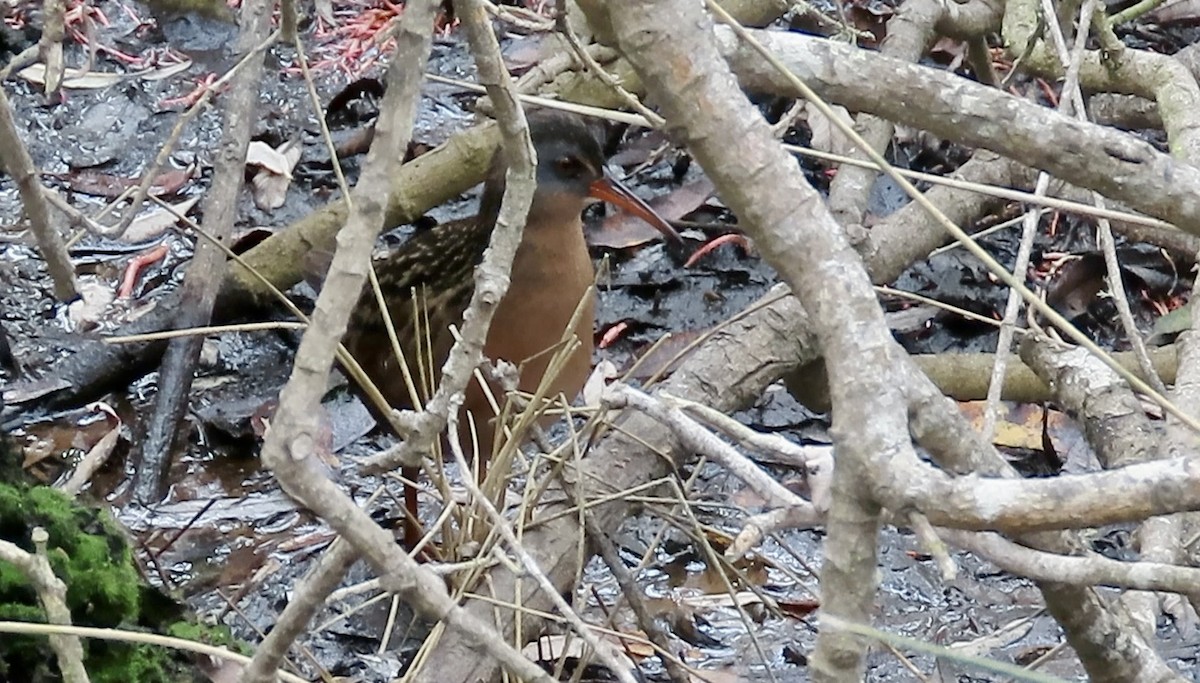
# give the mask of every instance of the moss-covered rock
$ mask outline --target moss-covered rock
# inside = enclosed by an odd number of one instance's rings
[[[133,561],[130,544],[115,521],[104,511],[87,508],[49,487],[0,483],[0,537],[31,552],[30,532],[37,525],[47,530],[50,563],[67,587],[67,602],[75,625],[99,627],[147,628],[157,633],[186,633],[189,639],[227,643],[232,640],[225,629],[212,629],[182,621],[182,608],[142,583]],[[180,653],[159,647],[98,640],[84,640],[86,667],[92,680],[98,683],[172,683],[193,679],[194,669]],[[18,680],[36,683],[58,679],[55,661],[45,638],[4,635],[0,637],[0,680]],[[45,616],[24,576],[8,563],[0,562],[0,620],[45,621]]]
[[[136,621],[138,615],[140,579],[132,561],[132,554],[127,540],[107,513],[81,506],[59,492],[47,487],[0,485],[0,536],[31,552],[30,531],[37,526],[43,527],[49,535],[49,558],[57,576],[68,585],[67,601],[75,623],[108,628]],[[10,566],[0,564],[0,618],[12,603],[9,598],[11,592],[32,594],[23,577]]]

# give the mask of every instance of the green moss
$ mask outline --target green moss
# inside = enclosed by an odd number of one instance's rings
[[[142,583],[133,562],[131,548],[120,528],[106,512],[85,508],[53,489],[0,483],[0,537],[32,552],[30,537],[33,527],[40,526],[49,534],[49,559],[57,575],[67,586],[67,600],[75,625],[103,627],[126,627],[136,625],[190,639],[228,647],[235,643],[228,629],[201,626],[182,621],[163,623],[180,617],[182,610],[163,595]],[[175,683],[196,677],[188,655],[163,647],[84,639],[86,667],[92,680],[98,683]],[[20,680],[32,683],[57,680],[56,665],[44,637],[0,636],[0,680]],[[45,616],[23,575],[6,563],[0,562],[0,619],[45,622]]]
[[[187,672],[186,662],[181,659],[179,653],[162,647],[148,645],[93,641],[89,649],[86,664],[90,680],[96,683],[175,683],[192,679]]]
[[[249,655],[252,651],[243,643],[236,640],[227,626],[223,625],[212,626],[188,621],[180,621],[167,626],[167,633],[171,636],[189,641],[207,644],[212,646],[225,648],[243,654]]]
[[[49,558],[57,576],[68,586],[67,602],[76,624],[108,628],[137,619],[139,605],[139,577],[133,564],[129,545],[118,527],[105,512],[83,507],[57,491],[46,487],[25,487],[0,484],[0,537],[32,552],[30,533],[35,526],[42,526],[49,535]],[[0,604],[12,603],[15,597],[7,594],[5,587],[27,596],[32,594],[21,575],[11,567],[0,564]]]

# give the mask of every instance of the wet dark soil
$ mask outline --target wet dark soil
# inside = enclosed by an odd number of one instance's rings
[[[249,642],[270,628],[294,586],[333,538],[328,529],[284,495],[256,460],[262,416],[287,377],[296,339],[287,332],[243,332],[211,338],[193,395],[189,437],[170,474],[168,499],[148,509],[129,503],[128,439],[139,439],[156,388],[153,374],[106,400],[122,418],[125,441],[89,491],[95,502],[111,505],[136,540],[148,580],[180,593],[200,615],[225,622]],[[229,68],[232,27],[220,21],[191,16],[153,20],[143,7],[104,0],[94,4],[110,21],[95,34],[102,43],[146,59],[170,51],[193,60],[189,69],[158,81],[132,76],[136,70],[100,51],[94,70],[128,75],[113,86],[45,98],[32,83],[17,78],[4,84],[31,154],[45,181],[85,212],[96,212],[107,200],[73,190],[69,178],[86,170],[120,178],[139,177],[179,119],[181,107],[163,103],[188,93],[204,75]],[[112,332],[181,281],[193,238],[174,231],[135,242],[83,235],[70,251],[83,281],[101,303],[83,312],[53,301],[45,269],[20,225],[21,206],[11,177],[0,175],[0,317],[22,376],[50,376],[83,335]],[[944,581],[910,534],[887,528],[881,538],[878,627],[924,641],[943,644],[981,638],[1011,626],[1013,636],[987,653],[995,659],[1029,662],[1059,643],[1061,634],[1030,584],[966,555],[957,555],[959,578]],[[597,333],[614,339],[596,354],[623,368],[666,332],[693,338],[759,299],[776,279],[759,257],[727,244],[686,270],[652,245],[595,250],[602,269]],[[811,614],[758,614],[748,628],[731,606],[704,602],[721,593],[703,554],[685,536],[669,534],[637,578],[684,644],[688,663],[748,680],[806,680],[805,662],[816,636]],[[245,192],[241,200],[238,231],[285,226],[337,197],[319,163],[323,150],[292,51],[276,47],[268,54],[268,77],[262,84],[256,138],[303,141],[304,159],[282,207],[267,213]],[[324,611],[303,643],[320,666],[335,675],[380,682],[400,673],[416,645],[403,612],[392,628],[389,647],[378,651],[392,605],[365,592]],[[783,604],[808,605],[816,598],[822,532],[787,532],[762,548],[754,568],[758,589]],[[1004,295],[973,258],[954,250],[912,267],[896,284],[988,316],[1002,310]],[[324,405],[340,466],[331,474],[363,500],[379,482],[359,475],[356,460],[389,444],[345,387],[332,389]],[[53,461],[94,444],[105,430],[92,409],[82,407],[14,431],[16,443]],[[802,409],[781,387],[775,387],[740,417],[745,423],[808,443],[828,441],[825,418]],[[715,466],[707,466],[694,489],[702,522],[736,533],[743,513],[761,509],[740,483]],[[451,86],[425,84],[415,139],[434,146],[472,123],[471,95]],[[222,131],[219,116],[210,108],[186,126],[170,165],[199,170],[172,201],[203,196],[211,175],[210,156]],[[992,330],[939,312],[926,327],[896,333],[912,351],[991,350],[996,342]],[[699,177],[675,152],[644,164],[646,154],[631,154],[626,168],[641,167],[630,180],[645,197],[668,196]],[[591,562],[577,603],[593,621],[602,622],[620,592],[601,562]],[[434,45],[430,72],[469,80],[475,73],[463,40],[453,31]],[[169,246],[166,258],[148,268],[129,299],[109,301],[131,256],[161,242]],[[631,563],[644,552],[662,524],[649,515],[628,523],[616,537]],[[324,103],[360,76],[378,75],[378,63],[361,73],[330,67],[318,70],[317,88]],[[1089,226],[1073,224],[1038,247],[1039,251],[1091,252]],[[870,657],[870,680],[907,680],[911,676],[892,654],[878,647]],[[1195,639],[1161,628],[1184,675],[1195,670]],[[999,680],[915,654],[913,663],[948,680]],[[1104,302],[1090,302],[1079,315],[1100,338],[1116,339]],[[379,522],[395,525],[401,517],[396,489],[371,511]],[[470,196],[430,212],[432,220],[445,221],[471,213],[474,199]],[[734,223],[714,199],[689,218],[720,226]],[[1072,679],[1081,673],[1072,657],[1059,654],[1043,670]],[[1010,230],[986,242],[1003,260],[1012,261],[1016,243]],[[828,184],[824,167],[803,162],[815,186]],[[304,33],[319,57],[324,39],[311,24]],[[1156,294],[1175,297],[1188,283],[1160,284]],[[69,64],[83,63],[85,49],[74,43],[67,50]],[[370,579],[368,568],[359,564],[344,585]],[[648,147],[631,131],[618,148]],[[697,246],[713,232],[694,228],[686,234]],[[624,609],[615,616],[618,626],[637,629]],[[881,187],[879,214],[896,208]],[[899,148],[897,154],[920,168],[919,155]],[[407,235],[407,226],[383,238],[392,245]],[[530,37],[508,36],[506,46],[513,51]],[[962,160],[957,152],[937,154],[937,163]],[[312,291],[302,284],[294,293],[302,302]],[[797,475],[767,463],[785,481]],[[344,164],[353,180],[359,159]],[[650,680],[664,680],[649,663]]]

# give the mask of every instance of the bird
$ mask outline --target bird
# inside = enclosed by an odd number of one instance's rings
[[[603,147],[588,123],[577,115],[540,108],[526,117],[537,160],[534,194],[512,267],[509,289],[497,306],[483,350],[488,360],[506,360],[519,367],[518,391],[534,393],[579,306],[583,308],[572,331],[579,344],[549,386],[548,396],[564,395],[569,401],[579,393],[591,371],[595,304],[591,288],[596,274],[584,237],[581,213],[592,200],[609,201],[646,221],[677,245],[683,242],[672,226],[626,187],[605,173]],[[478,215],[422,230],[374,264],[381,293],[419,396],[414,397],[404,377],[373,289],[366,287],[353,312],[343,343],[392,408],[407,409],[426,402],[440,378],[440,370],[454,341],[450,326],[460,324],[474,290],[474,271],[482,259],[499,215],[508,165],[502,149],[494,155],[482,190]],[[470,424],[478,431],[478,451],[485,460],[495,443],[494,411],[476,377],[471,379],[460,413],[459,433],[465,448],[470,442]],[[404,537],[410,548],[421,536],[416,520],[416,490],[406,486],[405,499],[409,514]],[[415,467],[402,472],[407,480],[414,481]]]

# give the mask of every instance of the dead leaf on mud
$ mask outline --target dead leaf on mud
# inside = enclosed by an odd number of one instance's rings
[[[522,648],[522,654],[532,661],[553,663],[563,658],[581,659],[586,655],[590,654],[586,645],[581,639],[572,634],[553,634],[544,636]],[[605,649],[607,656],[620,663],[629,671],[634,671],[636,666],[626,653],[620,639],[601,633],[598,638],[601,647]],[[592,654],[592,662],[596,661]]]
[[[1062,472],[1081,473],[1095,470],[1098,466],[1095,454],[1089,445],[1079,425],[1066,414],[1055,410],[1049,410],[1038,405],[1002,402],[999,409],[998,418],[993,437],[993,443],[998,446],[1047,453],[1060,461]],[[972,401],[959,404],[960,409],[977,430],[981,427],[986,401]]]
[[[264,142],[258,141],[251,142],[247,154],[246,165],[259,167],[251,180],[255,204],[262,210],[271,211],[283,205],[287,191],[292,179],[292,172],[301,157],[301,148],[298,140],[289,140],[276,148],[272,148]]]
[[[69,303],[67,316],[71,326],[72,331],[89,331],[98,328],[103,315],[115,298],[115,292],[112,286],[96,277],[80,277],[79,282],[79,298]]]
[[[90,481],[92,477],[108,460],[119,442],[122,422],[114,409],[104,403],[94,403],[93,407],[107,416],[107,423],[113,426],[91,448],[77,466],[67,482],[60,487],[65,494],[73,497],[77,496]]]
[[[101,172],[94,169],[80,169],[64,174],[46,174],[50,177],[64,180],[73,191],[85,194],[113,199],[118,197],[135,187],[141,182],[142,177],[128,178]],[[194,174],[196,168],[194,166],[184,169],[172,169],[159,173],[154,179],[150,188],[150,195],[174,194],[179,191]]]
[[[86,71],[78,69],[66,69],[61,86],[68,89],[101,89],[110,87],[129,79],[130,75],[110,72]],[[36,85],[44,86],[47,78],[47,70],[44,64],[35,64],[19,71],[17,75]]]
[[[815,149],[841,155],[846,155],[855,147],[835,124],[832,120],[814,107],[808,107],[807,118],[812,136],[810,146]],[[834,104],[831,108],[836,116],[844,123],[853,126],[853,120],[846,108]]]
[[[165,79],[187,70],[193,63],[189,60],[129,73],[90,71],[69,68],[65,70],[61,87],[68,89],[104,89],[121,83],[125,81],[138,78],[152,81]],[[19,76],[36,85],[45,85],[47,77],[47,67],[39,63],[18,71]]]
[[[200,198],[196,196],[171,205],[169,209],[165,207],[159,206],[139,216],[133,221],[123,235],[122,239],[127,242],[138,243],[154,239],[162,235],[165,231],[179,222],[178,216],[185,216],[196,205]]]

